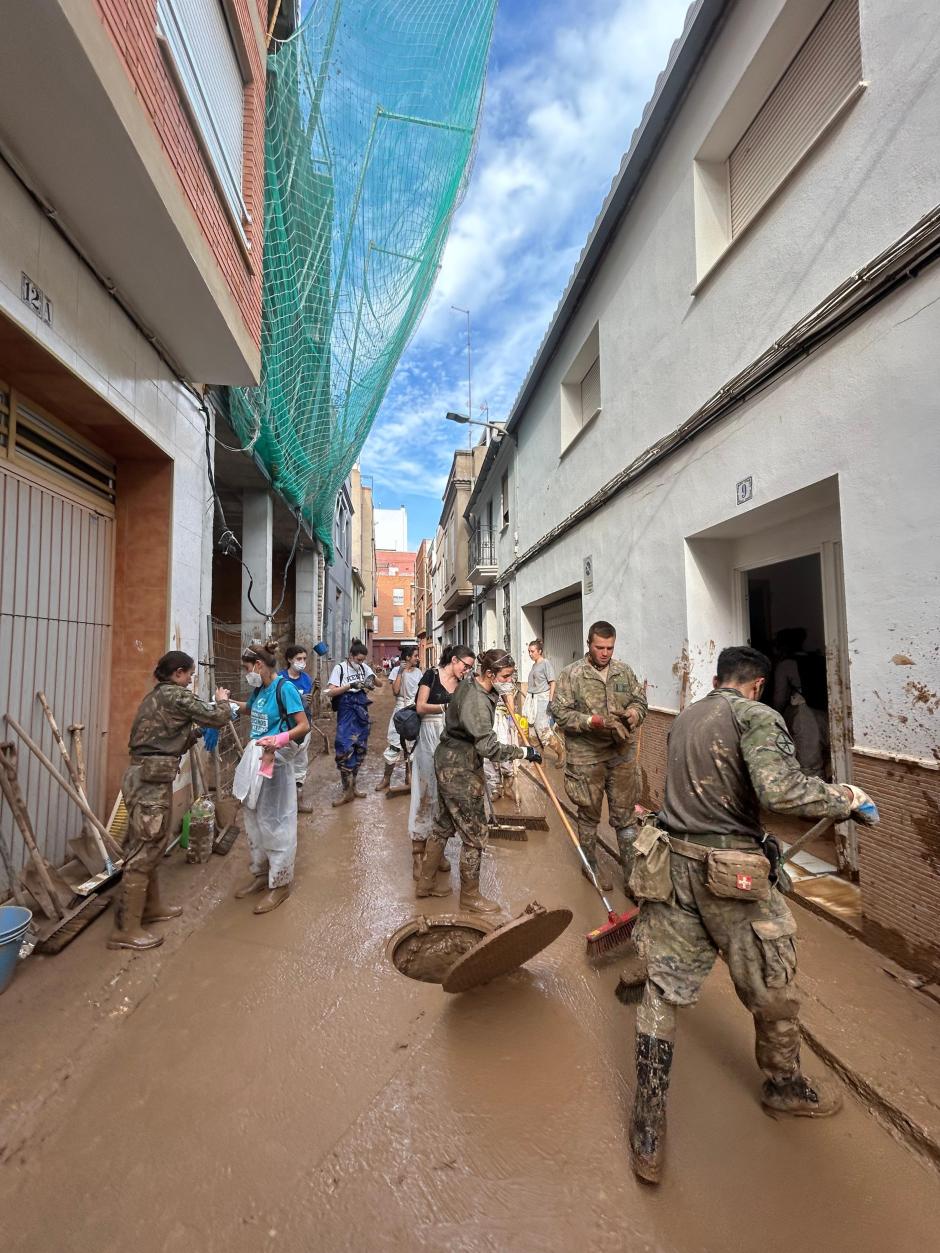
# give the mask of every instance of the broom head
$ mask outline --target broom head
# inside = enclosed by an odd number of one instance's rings
[[[588,955],[598,956],[612,951],[629,942],[639,911],[637,907],[622,914],[611,911],[605,924],[588,933],[586,940]]]
[[[528,837],[525,825],[516,823],[495,821],[488,824],[488,832],[489,838],[528,842]]]

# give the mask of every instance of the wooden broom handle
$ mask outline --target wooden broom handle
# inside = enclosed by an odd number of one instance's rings
[[[558,799],[540,763],[532,762],[544,787],[558,814],[570,839],[581,857],[583,855],[583,851],[579,840],[562,805]],[[528,735],[523,727],[517,714],[507,709],[511,715],[518,731],[525,744],[529,745]]]

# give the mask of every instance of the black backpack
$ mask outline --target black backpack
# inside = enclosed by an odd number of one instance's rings
[[[421,721],[414,706],[410,705],[397,710],[392,717],[395,728],[402,740],[406,740],[410,742],[416,742],[419,737]]]

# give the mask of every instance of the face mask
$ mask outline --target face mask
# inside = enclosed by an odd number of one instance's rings
[[[505,682],[496,682],[494,685],[495,689],[502,694],[507,694],[513,692],[513,684],[510,680]]]
[[[291,669],[299,673],[304,671],[306,667],[306,661],[299,661],[295,659],[291,661],[290,666]]]
[[[262,684],[262,677],[257,671],[249,671],[246,675],[246,682],[250,688],[259,688]]]

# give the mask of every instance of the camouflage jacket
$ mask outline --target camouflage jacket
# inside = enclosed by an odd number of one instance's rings
[[[593,715],[608,716],[622,714],[632,707],[638,714],[638,726],[646,717],[648,706],[643,687],[630,666],[612,658],[607,681],[602,678],[586,656],[563,669],[556,680],[555,696],[548,707],[556,723],[565,732],[569,762],[579,764],[606,760],[624,752],[625,746],[616,741],[609,730],[592,730],[590,723]]]
[[[708,844],[710,837],[745,845],[762,835],[760,808],[807,818],[848,817],[852,805],[839,787],[803,773],[796,758],[794,745],[782,716],[767,704],[748,700],[733,689],[717,689],[679,714],[669,733],[665,795],[661,816],[666,828],[677,835],[695,837]]]
[[[130,731],[129,751],[132,756],[162,755],[179,757],[191,746],[193,726],[221,727],[231,721],[231,710],[228,704],[209,704],[199,698],[190,690],[169,682],[156,684],[141,702]]]
[[[434,756],[437,768],[454,768],[466,770],[481,770],[484,758],[496,762],[524,758],[525,750],[520,746],[500,743],[494,727],[497,698],[497,692],[487,692],[472,677],[460,682],[447,706],[444,729]]]

